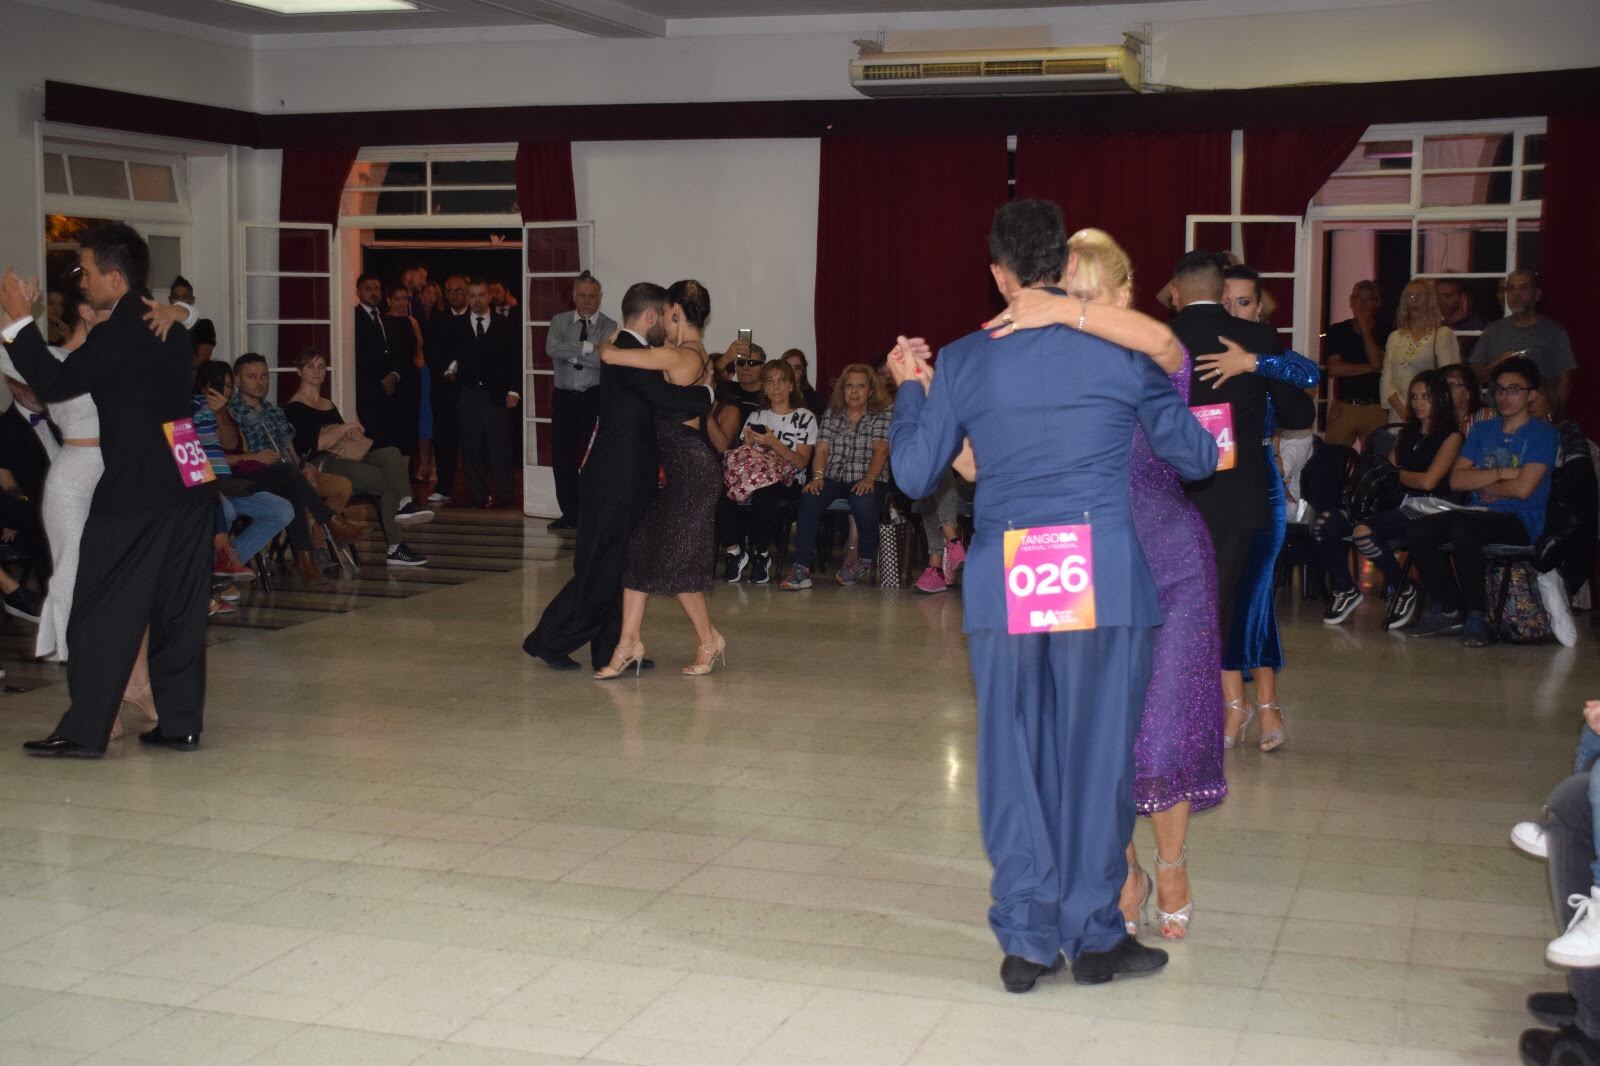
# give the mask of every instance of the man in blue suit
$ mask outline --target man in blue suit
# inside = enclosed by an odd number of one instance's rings
[[[1151,666],[1151,628],[1161,623],[1154,583],[1133,527],[1129,499],[1130,458],[1134,426],[1141,426],[1155,454],[1191,481],[1213,473],[1219,451],[1162,372],[1148,359],[1072,329],[1051,327],[994,339],[978,331],[942,349],[935,374],[922,352],[903,338],[889,360],[899,388],[889,437],[896,482],[912,498],[928,495],[968,437],[977,460],[976,532],[966,563],[964,624],[978,697],[979,797],[983,840],[994,869],[989,921],[1006,956],[1000,974],[1007,991],[1023,992],[1070,960],[1078,983],[1102,983],[1119,974],[1151,973],[1166,963],[1167,954],[1128,937],[1118,905],[1133,824],[1133,750]],[[991,272],[1006,299],[1024,287],[1055,287],[1068,262],[1060,209],[1043,200],[1018,200],[997,211],[990,236]],[[1069,610],[1041,595],[1064,587],[1081,597]],[[1032,553],[1041,545],[1068,543],[1071,554]]]

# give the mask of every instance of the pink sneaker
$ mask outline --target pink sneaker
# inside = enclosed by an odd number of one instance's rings
[[[943,574],[936,568],[931,566],[926,568],[914,585],[917,592],[924,594],[933,594],[947,591],[948,585]]]
[[[945,548],[942,567],[942,574],[946,585],[953,584],[967,554],[963,545],[958,541],[947,541]]]

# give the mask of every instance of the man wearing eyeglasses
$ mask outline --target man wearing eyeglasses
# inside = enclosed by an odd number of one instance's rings
[[[1496,377],[1498,370],[1509,358],[1525,356],[1538,367],[1542,381],[1554,384],[1562,410],[1569,399],[1576,364],[1569,336],[1560,324],[1538,313],[1537,306],[1542,295],[1537,274],[1530,270],[1517,270],[1506,276],[1503,293],[1508,316],[1486,326],[1467,360],[1485,384]]]
[[[1500,417],[1473,426],[1450,475],[1450,489],[1471,494],[1469,505],[1484,510],[1453,510],[1409,522],[1407,539],[1431,607],[1410,635],[1416,637],[1461,634],[1464,646],[1480,647],[1492,642],[1485,620],[1485,544],[1534,544],[1543,532],[1550,489],[1550,472],[1558,455],[1559,433],[1553,425],[1529,416],[1529,398],[1541,383],[1540,368],[1530,359],[1514,356],[1500,361],[1494,373],[1494,396]],[[1441,546],[1452,544],[1455,572]]]

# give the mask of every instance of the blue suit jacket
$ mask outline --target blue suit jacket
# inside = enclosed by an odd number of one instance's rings
[[[1166,375],[1147,358],[1070,329],[1049,326],[996,340],[978,331],[941,350],[930,393],[914,380],[900,387],[889,435],[895,481],[913,499],[930,494],[967,436],[972,440],[979,472],[974,509],[977,528],[965,566],[965,632],[1007,628],[1002,568],[1003,536],[1005,529],[1088,522],[1092,527],[1096,625],[1150,627],[1161,623],[1154,584],[1131,520],[1129,479],[1133,431],[1141,426],[1155,455],[1172,465],[1185,481],[1212,475],[1219,455],[1215,441],[1192,415]]]

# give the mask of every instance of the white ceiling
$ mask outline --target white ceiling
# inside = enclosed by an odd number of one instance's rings
[[[73,8],[94,8],[189,25],[196,28],[253,37],[370,31],[466,29],[543,26],[607,37],[654,37],[667,35],[669,20],[839,15],[857,17],[881,13],[899,16],[955,12],[1059,8],[1130,2],[1138,0],[912,0],[906,4],[888,0],[604,0],[414,0],[423,10],[399,13],[285,16],[222,0],[81,0]]]

